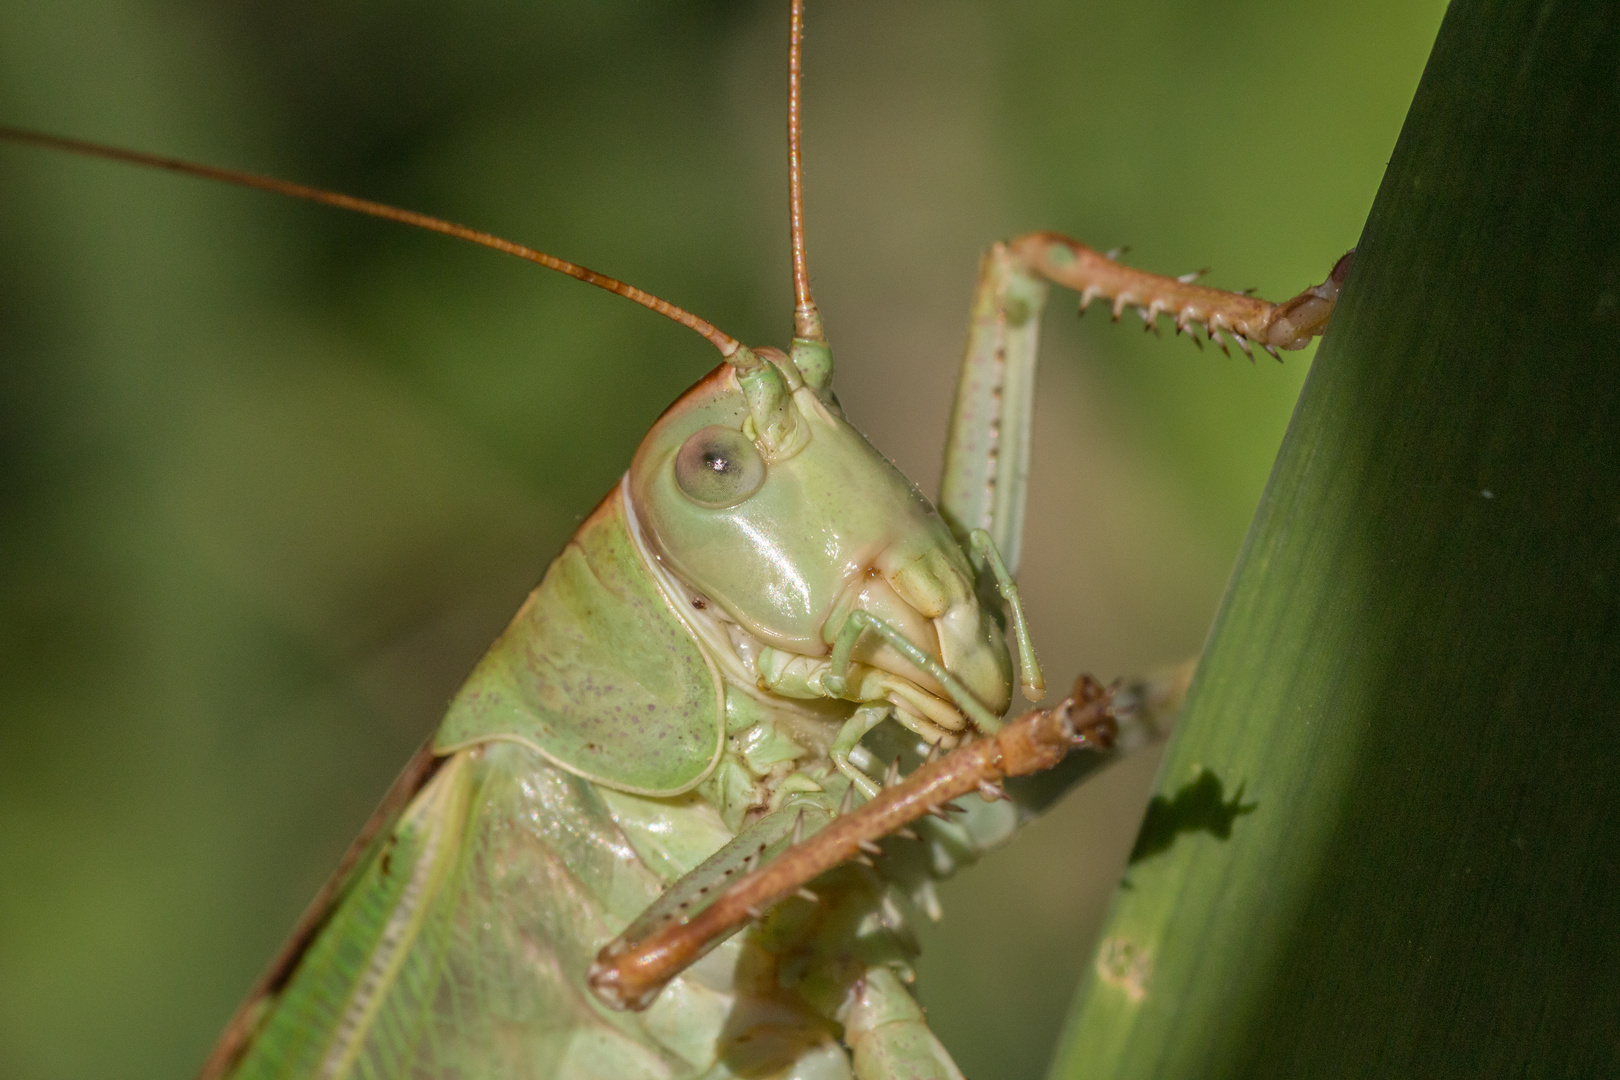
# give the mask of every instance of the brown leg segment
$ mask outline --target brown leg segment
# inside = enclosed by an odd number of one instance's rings
[[[747,872],[717,894],[713,902],[688,918],[670,921],[638,941],[617,940],[601,951],[588,976],[592,989],[606,1002],[618,1008],[645,1009],[665,983],[703,954],[707,946],[792,895],[822,873],[847,861],[864,859],[869,846],[929,813],[943,814],[954,798],[988,789],[1005,777],[1031,774],[1050,768],[1078,747],[1107,748],[1113,744],[1116,728],[1110,712],[1111,692],[1089,677],[1081,678],[1073,695],[1049,710],[1036,710],[1014,721],[993,736],[968,743],[936,761],[926,763],[854,811],[842,815],[762,867]]]
[[[1248,353],[1252,341],[1271,352],[1300,349],[1325,329],[1355,251],[1341,257],[1325,281],[1280,304],[1194,284],[1191,276],[1169,277],[1127,267],[1085,245],[1055,233],[1043,232],[1022,236],[1007,244],[1014,256],[1033,273],[1080,293],[1081,312],[1096,299],[1110,300],[1115,319],[1127,308],[1134,308],[1150,325],[1161,313],[1174,318],[1178,332],[1190,332],[1195,325],[1204,327],[1209,337],[1224,346],[1223,332]]]

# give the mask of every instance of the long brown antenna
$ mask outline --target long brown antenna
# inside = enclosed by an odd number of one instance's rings
[[[788,133],[791,244],[795,300],[795,338],[825,343],[825,333],[819,313],[812,296],[806,267],[800,135],[801,60],[803,37],[803,0],[792,0],[790,22]]]
[[[473,228],[423,214],[352,196],[241,171],[211,166],[90,142],[0,125],[0,140],[41,147],[97,158],[161,169],[175,173],[252,188],[343,209],[428,230],[477,244],[538,264],[631,300],[705,336],[728,360],[739,351],[740,343],[707,321],[652,294],[582,266]]]

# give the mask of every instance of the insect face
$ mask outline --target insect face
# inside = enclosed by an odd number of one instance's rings
[[[1010,701],[1011,660],[999,624],[976,600],[971,566],[938,513],[910,482],[844,419],[830,396],[806,384],[786,357],[763,349],[789,389],[778,414],[785,436],[765,438],[737,370],[725,364],[700,382],[659,420],[640,446],[629,474],[630,499],[648,545],[668,570],[767,651],[766,664],[827,657],[855,611],[881,620],[962,681],[975,697],[997,715]],[[935,700],[919,704],[927,712],[949,696],[941,682],[877,635],[866,634],[852,647],[852,660],[909,685],[888,688],[918,708],[917,691]],[[772,687],[791,696],[870,696],[830,686],[813,674]]]

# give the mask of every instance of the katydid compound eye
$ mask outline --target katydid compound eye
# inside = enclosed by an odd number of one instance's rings
[[[765,465],[752,441],[736,429],[713,425],[696,431],[683,443],[675,459],[675,478],[684,494],[699,505],[714,509],[728,507],[744,500],[759,488],[765,477]]]

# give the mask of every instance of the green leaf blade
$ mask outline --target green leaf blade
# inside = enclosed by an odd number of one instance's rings
[[[1054,1070],[1054,1076],[1166,1077],[1587,1075],[1614,1070],[1620,1025],[1620,661],[1620,115],[1620,11],[1605,3],[1459,0],[1452,5],[1370,219],[1335,323],[1316,360],[1215,629],[1158,788],[1166,801],[1205,772],[1256,809],[1232,820],[1228,840],[1206,830],[1183,830],[1130,867]]]

